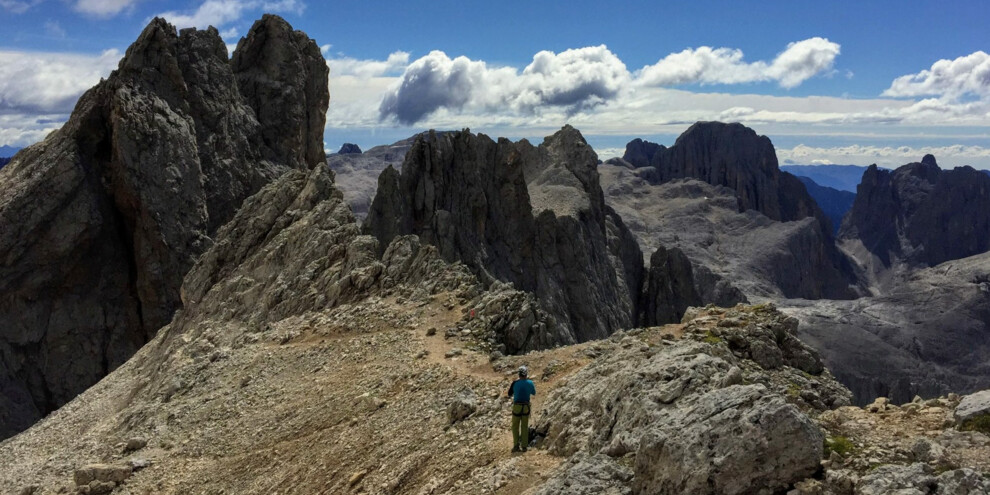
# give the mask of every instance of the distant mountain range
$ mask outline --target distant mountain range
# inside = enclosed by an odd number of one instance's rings
[[[781,165],[780,169],[797,176],[810,178],[818,185],[855,193],[857,187],[864,173],[868,167],[853,165]]]
[[[0,157],[0,168],[1,168],[11,161],[11,158],[7,157]]]
[[[851,192],[834,188],[835,187],[822,186],[809,177],[803,176],[798,176],[798,178],[805,186],[809,194],[817,203],[831,222],[833,234],[837,234],[844,215],[851,209],[856,196],[855,192]]]
[[[0,157],[8,158],[12,156],[23,148],[18,147],[14,147],[6,145],[2,145],[4,146],[0,146]]]

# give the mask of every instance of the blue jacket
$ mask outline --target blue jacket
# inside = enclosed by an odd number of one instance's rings
[[[530,403],[530,396],[536,395],[536,390],[533,381],[527,378],[524,378],[513,381],[508,390],[507,395],[512,396],[515,403]]]

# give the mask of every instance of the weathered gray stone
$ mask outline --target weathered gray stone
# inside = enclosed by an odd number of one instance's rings
[[[928,494],[947,495],[970,495],[990,493],[990,480],[979,473],[966,468],[949,471],[935,476],[932,468],[924,464],[917,463],[907,466],[889,465],[881,466],[872,472],[862,477],[856,484],[855,495],[884,495],[893,493],[907,495],[924,495]]]
[[[737,384],[743,359],[722,345],[682,340],[643,353],[640,346],[620,344],[636,340],[628,336],[619,343],[621,348],[595,361],[569,379],[568,386],[555,389],[547,398],[536,430],[547,436],[543,442],[554,455],[571,456],[581,452],[618,458],[632,456],[634,478],[625,485],[635,493],[749,493],[782,491],[819,470],[824,435],[812,420],[762,383],[790,383],[797,371],[781,364],[769,368],[746,360],[751,385]],[[749,309],[763,327],[774,327],[771,321],[788,322],[787,318],[769,308]],[[822,391],[831,383],[840,388],[828,375],[814,377]],[[559,487],[567,475],[558,473],[548,486]],[[760,335],[740,333],[741,338],[759,341]],[[742,327],[732,327],[725,331],[741,331]],[[712,316],[700,317],[711,323]],[[788,355],[778,349],[779,356]]]
[[[964,396],[956,407],[953,412],[953,416],[956,421],[960,425],[969,420],[982,416],[990,416],[990,390],[985,390]]]
[[[644,326],[652,326],[679,322],[688,307],[701,305],[703,301],[695,289],[691,263],[681,250],[676,248],[666,249],[661,246],[652,254],[644,285],[642,295],[640,324]]]
[[[375,236],[383,247],[399,234],[416,234],[425,242],[436,246],[445,260],[463,262],[488,286],[498,281],[510,282],[516,289],[534,293],[544,310],[552,317],[550,335],[566,338],[550,345],[605,337],[618,329],[631,327],[636,323],[638,296],[643,277],[642,256],[635,241],[616,214],[604,204],[596,170],[597,158],[578,131],[568,126],[535,147],[524,141],[517,143],[464,132],[440,134],[434,132],[416,138],[399,174],[390,167],[381,174],[377,193],[365,225],[365,231]],[[516,337],[505,342],[509,353],[529,349],[510,347],[521,340]],[[522,339],[522,345],[540,345],[548,339]]]
[[[465,419],[478,410],[478,398],[472,389],[464,389],[451,401],[447,408],[447,418],[450,425]]]
[[[932,155],[926,155],[922,161],[905,165],[893,171],[881,170],[874,164],[864,173],[852,208],[844,220],[838,236],[845,242],[857,242],[873,257],[887,268],[899,261],[929,266],[986,252],[990,247],[990,176],[970,167],[959,167],[952,170],[941,170]],[[861,262],[871,264],[863,255]]]
[[[58,407],[122,363],[168,321],[180,306],[179,288],[184,275],[245,198],[291,168],[308,169],[323,163],[322,132],[327,102],[326,65],[315,43],[299,33],[290,36],[263,36],[271,32],[292,32],[285,20],[268,15],[251,29],[229,64],[226,48],[216,29],[177,31],[162,19],[153,20],[126,53],[117,70],[81,97],[69,121],[42,142],[25,149],[0,173],[0,184],[6,192],[0,206],[0,347],[0,439],[11,434]],[[276,88],[281,96],[271,101],[262,88]]]

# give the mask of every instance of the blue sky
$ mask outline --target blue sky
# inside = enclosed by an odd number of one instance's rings
[[[499,136],[538,139],[566,123],[576,125],[604,158],[618,154],[631,137],[643,137],[667,144],[695,120],[741,121],[773,139],[782,162],[900,165],[934,152],[943,166],[968,164],[990,169],[990,54],[990,35],[984,24],[990,11],[984,2],[704,2],[593,2],[580,0],[536,2],[404,1],[206,0],[171,2],[145,0],[0,0],[0,145],[24,146],[39,139],[63,122],[79,94],[107,74],[150,18],[161,14],[179,27],[215,25],[232,47],[262,12],[277,12],[323,47],[331,72],[326,146],[333,151],[347,140],[365,147],[395,141],[427,128],[464,128]]]

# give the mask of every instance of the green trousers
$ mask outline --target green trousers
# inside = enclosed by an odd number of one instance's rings
[[[528,447],[529,441],[529,432],[528,424],[530,412],[530,404],[513,404],[512,409],[512,417],[511,426],[513,438],[513,449],[517,448],[524,449]]]

